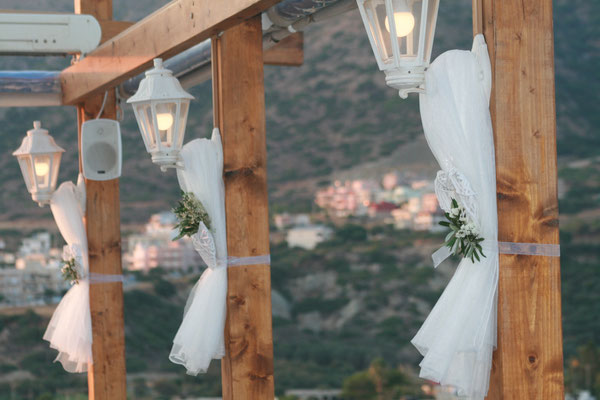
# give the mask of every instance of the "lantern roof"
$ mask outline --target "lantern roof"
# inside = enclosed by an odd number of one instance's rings
[[[171,71],[163,67],[163,62],[161,58],[155,58],[153,68],[145,72],[145,78],[140,81],[138,92],[126,101],[129,103],[135,103],[154,100],[165,100],[194,99],[194,97],[183,89],[178,79],[174,77]]]
[[[13,152],[14,156],[26,155],[45,154],[51,153],[64,152],[65,150],[56,144],[53,138],[49,135],[48,130],[41,128],[41,121],[34,121],[33,125],[34,129],[27,131],[27,135],[23,140],[21,145],[17,150]]]

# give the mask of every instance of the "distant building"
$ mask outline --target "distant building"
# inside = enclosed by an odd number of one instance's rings
[[[393,172],[391,172],[384,175],[382,181],[382,185],[385,190],[391,190],[395,188],[398,184],[398,177],[397,173]]]
[[[421,211],[417,213],[413,220],[413,229],[419,231],[429,231],[433,228],[434,219],[433,214],[426,211]]]
[[[185,237],[177,241],[170,241],[153,245],[145,246],[139,242],[133,250],[130,260],[130,269],[137,270],[147,271],[154,268],[160,267],[171,270],[186,270],[190,268],[196,268],[203,265],[203,261],[192,245],[190,240]]]
[[[296,214],[283,213],[279,214],[275,214],[273,218],[274,220],[274,224],[279,230],[283,230],[289,227],[296,226],[303,226],[310,225],[310,216],[306,214]]]
[[[368,214],[370,218],[382,217],[384,218],[390,216],[393,210],[397,209],[398,207],[397,205],[389,202],[382,201],[382,202],[370,204],[368,210]]]
[[[426,188],[429,186],[431,186],[431,181],[425,180],[416,180],[411,183],[411,185],[412,189],[417,190],[421,190]]]
[[[338,180],[333,185],[318,191],[315,196],[315,203],[320,207],[327,210],[332,215],[338,217],[347,217],[351,215],[365,215],[367,210],[368,205],[372,202],[376,193],[380,191],[379,185],[376,182],[368,180],[358,180],[342,182]]]
[[[47,262],[47,257],[43,254],[38,253],[36,254],[30,254],[20,257],[15,260],[15,268],[21,270],[25,270],[25,269],[29,270],[42,269],[46,266]]]
[[[285,391],[285,396],[295,396],[299,400],[341,400],[342,389],[290,389]]]
[[[70,287],[69,283],[64,281],[59,268],[45,267],[41,268],[16,269],[10,268],[0,269],[0,294],[2,297],[0,304],[7,306],[22,306],[39,305],[56,302],[62,292]]]
[[[305,226],[292,228],[288,231],[286,239],[289,247],[298,247],[310,250],[314,249],[318,244],[330,238],[333,232],[330,228],[322,225],[314,225],[310,226]]]
[[[437,197],[434,193],[426,193],[422,195],[421,200],[421,210],[426,212],[433,213],[434,213],[439,210],[439,206],[438,202]]]
[[[172,270],[186,270],[190,268],[197,268],[204,264],[200,256],[195,250],[190,239],[186,237],[173,242],[173,239],[177,234],[174,228],[176,223],[176,219],[174,214],[170,212],[162,212],[151,216],[145,228],[145,232],[140,234],[130,235],[127,239],[127,252],[124,256],[124,260],[129,269],[134,270],[148,271],[153,268],[160,267]]]
[[[41,232],[35,234],[28,238],[23,238],[21,245],[18,250],[18,256],[23,257],[32,254],[39,254],[48,255],[51,247],[51,236],[49,232]]]
[[[14,265],[16,259],[14,254],[13,253],[5,252],[0,252],[0,264],[5,264]]]
[[[413,214],[404,208],[398,208],[390,212],[394,220],[394,224],[397,229],[412,229]]]

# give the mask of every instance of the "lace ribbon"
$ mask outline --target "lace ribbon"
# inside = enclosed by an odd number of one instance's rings
[[[496,252],[500,254],[525,255],[537,256],[560,257],[560,245],[556,244],[523,243],[508,242],[486,243],[485,241],[482,246],[485,254],[487,252]],[[443,246],[432,254],[432,259],[434,264],[434,268],[436,268],[452,254],[451,250],[448,246]]]
[[[455,168],[446,171],[442,170],[438,171],[434,183],[436,196],[441,208],[446,212],[450,212],[453,197],[464,208],[469,218],[476,224],[478,220],[478,212],[476,194],[466,176]]]
[[[221,259],[217,258],[215,242],[212,234],[203,222],[200,222],[199,231],[191,237],[194,248],[199,254],[208,267],[208,268],[215,269],[236,266],[263,265],[270,265],[270,255],[265,255],[242,257],[237,257],[231,256],[226,259]]]

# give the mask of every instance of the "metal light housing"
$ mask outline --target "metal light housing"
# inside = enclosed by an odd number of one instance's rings
[[[132,104],[136,119],[147,151],[151,154],[153,162],[161,167],[161,170],[177,167],[184,138],[186,125],[190,102],[194,97],[185,91],[170,70],[163,68],[162,59],[158,58],[154,60],[154,68],[145,73],[145,78],[140,82],[138,90],[127,102]]]
[[[439,4],[439,0],[357,0],[358,7],[379,67],[386,74],[386,85],[399,90],[400,97],[406,98],[409,92],[423,92],[424,77],[425,70],[429,65],[434,36]]]
[[[49,203],[56,186],[62,153],[66,150],[57,145],[46,129],[42,129],[40,120],[33,123],[34,129],[28,131],[26,136],[23,140],[21,145],[13,154],[17,159],[28,190],[31,194],[33,200],[37,202],[41,206]]]

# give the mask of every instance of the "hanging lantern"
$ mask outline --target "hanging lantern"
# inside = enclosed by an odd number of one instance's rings
[[[153,162],[161,167],[161,170],[177,167],[180,151],[183,143],[190,100],[195,98],[184,90],[177,79],[173,76],[171,71],[163,68],[162,59],[158,58],[154,60],[154,68],[145,73],[145,78],[141,81],[137,93],[126,102],[132,104],[141,134],[147,151],[151,154]]]
[[[28,190],[31,194],[33,200],[37,202],[41,206],[48,204],[56,186],[57,180],[62,154],[65,150],[58,146],[52,137],[48,134],[48,130],[42,129],[40,121],[33,122],[34,129],[28,131],[26,136],[23,140],[21,146],[13,154],[17,159],[25,181]]]
[[[438,10],[439,0],[357,0],[358,7],[377,61],[379,69],[385,72],[387,85],[398,90],[401,97],[406,98],[409,92],[423,92],[424,73],[429,64],[434,36]]]

